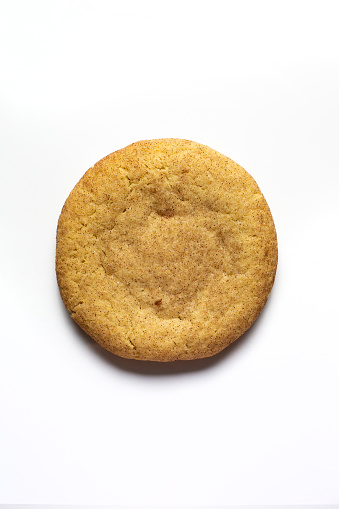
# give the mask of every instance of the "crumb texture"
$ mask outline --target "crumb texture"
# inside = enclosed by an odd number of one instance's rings
[[[245,332],[261,312],[273,285],[277,264],[277,237],[270,210],[254,179],[241,167],[225,156],[205,146],[185,140],[164,139],[138,142],[111,154],[89,169],[71,192],[60,215],[57,233],[56,271],[62,298],[73,319],[103,347],[122,357],[144,360],[169,361],[208,357],[219,352]]]

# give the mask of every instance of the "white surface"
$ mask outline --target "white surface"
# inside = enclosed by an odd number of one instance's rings
[[[338,319],[338,213],[339,67],[338,2],[164,2],[7,1],[1,3],[0,29],[1,67],[1,305],[2,315],[0,369],[0,503],[101,504],[124,505],[330,504],[339,503]],[[109,153],[138,140],[162,137],[181,137],[203,143],[233,158],[253,175],[265,195],[275,218],[279,241],[279,265],[275,286],[264,311],[250,332],[223,353],[209,360],[165,365],[121,360],[100,349],[71,322],[60,299],[54,273],[55,230],[60,209],[73,186],[91,165]]]

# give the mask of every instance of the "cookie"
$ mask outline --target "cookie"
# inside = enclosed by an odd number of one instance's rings
[[[119,356],[132,359],[162,361],[186,360],[208,357],[218,353],[242,335],[256,319],[264,306],[273,285],[277,264],[277,237],[270,210],[254,179],[240,166],[225,156],[203,145],[181,139],[161,139],[135,143],[104,158],[87,171],[70,194],[61,212],[57,232],[56,269],[61,296],[73,320],[100,345]]]

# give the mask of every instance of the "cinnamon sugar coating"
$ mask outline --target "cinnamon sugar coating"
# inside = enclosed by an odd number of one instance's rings
[[[143,360],[168,361],[209,357],[219,352],[243,334],[259,315],[271,291],[277,266],[277,237],[270,210],[254,179],[241,167],[225,156],[207,147],[190,141],[174,139],[161,139],[135,143],[104,158],[88,170],[72,191],[63,208],[58,222],[56,262],[57,279],[63,301],[75,322],[102,346],[119,356]]]

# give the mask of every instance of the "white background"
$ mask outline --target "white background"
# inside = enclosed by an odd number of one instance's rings
[[[1,176],[1,224],[0,487],[0,503],[111,504],[121,505],[326,504],[339,503],[338,314],[339,57],[338,2],[214,1],[197,2],[31,1],[2,1],[0,18]],[[144,363],[119,359],[100,348],[71,321],[60,299],[54,272],[55,234],[58,217],[66,197],[84,172],[105,155],[138,140],[166,137],[186,138],[211,146],[245,167],[257,181],[272,210],[279,238],[279,264],[275,286],[263,313],[247,334],[213,359],[168,364]]]

